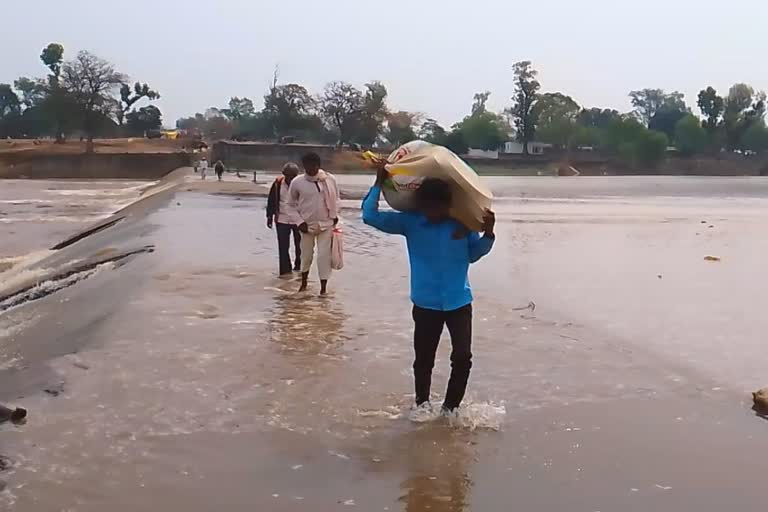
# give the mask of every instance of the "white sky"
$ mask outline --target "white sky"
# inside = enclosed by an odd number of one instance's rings
[[[516,0],[392,0],[374,3],[363,0],[297,0],[278,2],[259,0],[133,0],[121,3],[110,0],[39,0],[22,7],[16,22],[0,19],[0,82],[11,82],[20,75],[43,76],[46,70],[37,56],[49,41],[64,44],[66,58],[85,48],[115,63],[117,69],[158,89],[163,97],[158,103],[169,126],[177,119],[212,106],[224,106],[231,96],[249,96],[259,108],[275,64],[279,62],[282,82],[298,82],[317,94],[328,81],[345,80],[360,86],[374,78],[383,81],[390,91],[390,108],[423,112],[448,126],[468,113],[474,92],[491,90],[490,108],[499,110],[508,105],[512,90],[512,63],[529,59],[540,72],[542,91],[561,91],[574,97],[580,104],[629,110],[628,91],[648,87],[683,91],[690,106],[701,88],[711,84],[723,94],[733,82],[746,82],[758,89],[768,89],[768,40],[765,21],[768,17],[768,1],[744,0],[728,3],[709,0],[543,0],[523,2]]]

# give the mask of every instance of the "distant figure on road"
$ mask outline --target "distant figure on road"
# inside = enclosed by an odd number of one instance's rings
[[[267,226],[271,229],[274,221],[276,226],[279,254],[279,276],[285,276],[301,269],[301,236],[298,225],[302,222],[295,207],[290,204],[289,192],[291,183],[299,174],[299,167],[293,163],[286,163],[282,169],[282,176],[278,177],[272,185],[268,196],[266,213],[267,217]],[[290,254],[290,238],[293,234],[295,258],[292,268]]]
[[[208,168],[208,163],[207,159],[204,157],[198,162],[198,167],[200,171],[202,181],[206,179],[206,172]]]
[[[321,284],[321,296],[327,293],[327,282],[331,273],[331,248],[333,227],[338,223],[340,197],[335,177],[321,169],[321,158],[315,153],[308,153],[301,159],[306,173],[294,179],[289,188],[291,203],[296,209],[300,220],[299,229],[301,233],[301,265],[302,279],[299,291],[307,290],[308,277],[313,259],[315,245],[317,241],[318,272]]]
[[[222,181],[222,177],[224,172],[225,172],[225,167],[222,161],[218,160],[214,165],[214,169],[218,179],[218,181]]]

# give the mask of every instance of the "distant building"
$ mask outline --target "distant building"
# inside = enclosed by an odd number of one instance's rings
[[[466,156],[473,158],[499,159],[499,150],[486,150],[471,148],[469,148]]]
[[[507,154],[523,154],[523,144],[516,141],[508,141],[504,143],[502,153]],[[542,155],[546,149],[552,148],[552,145],[539,142],[529,142],[528,145],[529,154],[534,155]]]
[[[499,159],[500,155],[519,155],[523,154],[523,145],[515,141],[507,141],[497,150],[486,150],[473,148],[469,148],[466,157],[481,159]],[[542,155],[544,151],[551,148],[551,144],[536,142],[529,142],[528,147],[530,155]]]

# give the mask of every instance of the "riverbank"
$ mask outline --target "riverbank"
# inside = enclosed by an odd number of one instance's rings
[[[492,254],[472,268],[475,303],[475,360],[465,412],[457,424],[409,422],[411,354],[407,259],[401,239],[376,232],[360,223],[356,200],[343,203],[347,268],[333,275],[329,299],[318,298],[316,281],[308,294],[296,294],[297,281],[276,279],[275,239],[263,222],[264,198],[240,193],[252,184],[194,180],[187,169],[181,186],[133,209],[125,219],[57,252],[34,268],[53,268],[81,260],[106,261],[71,285],[0,313],[0,397],[30,410],[27,425],[0,431],[0,451],[14,462],[0,477],[9,483],[0,500],[16,511],[58,509],[137,511],[159,509],[207,510],[217,505],[233,510],[360,510],[507,511],[511,505],[526,510],[719,511],[726,507],[749,512],[763,510],[763,479],[768,464],[756,454],[768,447],[768,423],[749,410],[750,391],[765,385],[761,334],[768,326],[762,307],[768,293],[757,278],[768,243],[750,235],[768,220],[768,182],[760,180],[605,178],[489,180],[497,197],[498,241]],[[449,346],[444,338],[435,371],[435,393],[443,392],[447,376]],[[352,195],[366,189],[369,177],[340,177],[343,188]],[[109,257],[151,247],[116,263]]]

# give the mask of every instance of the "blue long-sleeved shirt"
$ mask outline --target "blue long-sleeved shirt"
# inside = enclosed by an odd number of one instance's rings
[[[494,238],[482,236],[473,231],[461,239],[454,239],[454,234],[462,225],[451,219],[438,223],[432,223],[421,213],[380,212],[378,208],[381,190],[379,186],[373,186],[362,203],[362,215],[364,223],[387,233],[404,235],[407,242],[411,271],[411,300],[417,306],[427,309],[442,311],[451,311],[467,305],[473,300],[468,277],[469,265],[489,253],[494,243]]]

